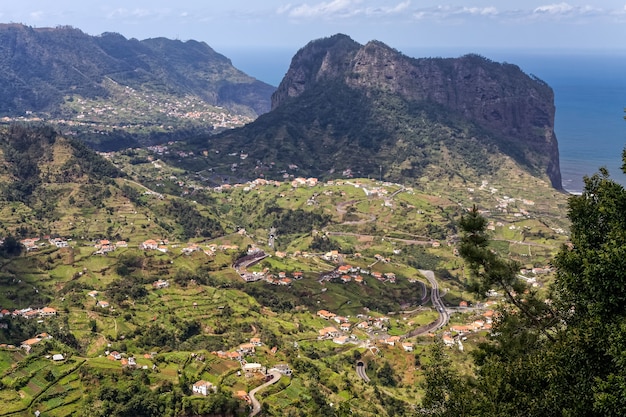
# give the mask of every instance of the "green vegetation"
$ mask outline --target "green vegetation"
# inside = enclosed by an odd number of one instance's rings
[[[509,161],[500,169],[515,172],[511,177],[487,176],[477,184],[461,181],[429,182],[417,185],[385,183],[369,179],[353,179],[307,185],[248,183],[215,189],[206,186],[205,175],[174,167],[162,160],[155,162],[157,150],[143,149],[106,154],[107,160],[58,136],[26,126],[4,130],[6,151],[38,158],[26,180],[33,179],[34,189],[23,201],[2,201],[4,249],[0,264],[0,306],[9,310],[50,306],[56,310],[56,316],[33,319],[5,316],[0,322],[0,367],[1,395],[8,414],[27,415],[37,409],[49,415],[179,415],[198,414],[247,415],[247,402],[236,398],[237,391],[249,391],[263,383],[262,375],[239,373],[242,365],[225,355],[254,338],[262,340],[253,353],[243,353],[245,361],[268,367],[287,363],[295,373],[258,393],[265,415],[410,415],[426,394],[431,337],[409,335],[438,318],[425,295],[420,269],[434,269],[447,305],[456,309],[463,300],[473,305],[486,300],[466,287],[469,272],[456,254],[458,220],[473,203],[490,212],[489,248],[513,259],[525,268],[545,267],[560,245],[567,242],[567,224],[560,214],[566,199],[544,182],[524,175]],[[238,258],[258,248],[270,255],[247,270],[276,277],[282,272],[291,280],[284,286],[263,281],[246,284],[232,266]],[[473,368],[470,358],[488,338],[487,330],[468,335],[464,352],[450,352],[453,368],[469,376]],[[343,344],[319,338],[321,328],[340,325],[315,315],[322,308],[347,318],[351,325]],[[339,276],[320,281],[321,277],[344,263],[368,272],[352,273],[348,283]],[[205,397],[191,394],[191,385],[200,379],[216,385],[218,392]],[[450,319],[459,326],[477,318],[479,313],[459,309]],[[57,214],[53,219],[34,215],[44,197]],[[34,344],[28,355],[18,345],[44,332],[54,336]],[[0,181],[11,189],[14,166],[6,159]],[[394,335],[412,343],[413,352],[381,341]],[[368,384],[357,376],[354,366],[359,359],[367,363]],[[41,237],[29,251],[17,242],[25,237]],[[141,249],[141,243],[152,238],[162,251]],[[536,276],[541,294],[553,276]],[[55,247],[44,235],[66,241],[67,247]],[[28,147],[13,147],[19,134],[28,139]],[[100,251],[107,242],[115,244],[126,241],[111,251]],[[370,322],[370,331],[356,326],[363,321]],[[55,354],[63,354],[64,361],[52,361]],[[110,357],[115,350],[123,359]],[[395,283],[383,274],[394,274]]]
[[[564,196],[549,185],[550,107],[537,108],[533,136],[508,136],[511,126],[498,126],[501,116],[522,120],[526,114],[467,116],[466,110],[387,89],[368,74],[329,75],[362,47],[342,34],[298,52],[307,84],[300,97],[282,97],[279,107],[248,126],[215,136],[193,134],[241,125],[267,107],[258,96],[271,90],[231,68],[230,63],[203,44],[155,39],[140,42],[109,33],[95,39],[69,27],[42,32],[16,25],[13,32],[0,30],[0,41],[10,46],[17,37],[46,45],[38,58],[27,47],[16,55],[23,78],[38,77],[36,101],[23,99],[35,112],[48,111],[57,125],[102,150],[156,143],[168,144],[97,154],[77,140],[63,138],[48,126],[10,125],[0,131],[0,219],[0,308],[10,310],[0,320],[0,415],[101,416],[248,415],[247,393],[265,382],[265,373],[246,371],[241,364],[294,371],[258,393],[264,415],[310,416],[511,415],[621,415],[624,409],[622,279],[624,190],[602,174],[589,179],[584,195],[570,198],[571,244]],[[455,65],[479,68],[501,80],[530,89],[543,105],[550,88],[513,68],[470,55],[462,59],[424,61],[446,77],[457,77]],[[441,310],[432,306],[430,286],[420,270],[433,270],[451,323],[433,330]],[[380,53],[420,72],[421,61],[404,59],[383,44],[371,42],[364,53]],[[35,64],[40,57],[54,63],[63,85]],[[206,396],[192,394],[192,383],[209,381],[216,389]],[[59,45],[69,41],[91,59],[78,61]],[[8,83],[3,97],[17,96]],[[366,378],[356,373],[357,364],[365,369]],[[319,77],[323,61],[329,76]],[[500,303],[495,313],[485,302]]]
[[[12,122],[19,121],[35,122],[45,119],[67,134],[79,136],[93,147],[102,150],[121,149],[139,144],[163,143],[204,132],[240,126],[270,109],[270,97],[275,88],[248,76],[235,68],[227,58],[217,53],[206,44],[194,41],[183,42],[161,38],[138,41],[113,33],[92,37],[70,26],[42,29],[10,24],[0,28],[0,42],[10,48],[2,60],[3,71],[0,84],[0,113]]]
[[[440,350],[433,350],[433,368],[426,375],[428,389],[424,404],[429,415],[451,416],[462,415],[498,416],[509,415],[545,416],[550,415],[622,415],[626,409],[623,394],[624,385],[622,357],[624,334],[624,316],[623,305],[626,300],[623,288],[625,233],[622,210],[626,201],[626,190],[610,179],[606,170],[601,169],[600,173],[586,179],[582,195],[569,197],[569,217],[572,223],[571,245],[564,246],[554,260],[557,272],[549,303],[532,291],[524,291],[515,281],[515,271],[511,263],[488,250],[485,229],[486,221],[473,211],[460,222],[465,234],[461,250],[479,284],[476,288],[496,286],[507,291],[511,305],[504,309],[495,329],[497,335],[481,345],[475,355],[476,373],[464,377],[453,373]]]

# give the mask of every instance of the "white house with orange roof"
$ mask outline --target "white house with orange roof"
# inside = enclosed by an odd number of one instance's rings
[[[186,247],[181,249],[181,252],[184,254],[189,255],[194,252],[202,250],[201,249],[197,244],[193,243],[189,243]]]
[[[382,273],[376,271],[372,271],[371,274],[373,277],[381,281],[384,279]]]
[[[396,343],[400,342],[400,337],[398,336],[391,336],[383,340],[383,344],[384,343],[390,346],[395,346]]]
[[[485,321],[483,320],[476,320],[470,325],[476,330],[478,330],[484,328],[485,324]]]
[[[192,388],[192,392],[198,394],[205,396],[206,396],[211,392],[216,392],[217,388],[211,383],[203,380],[200,380],[193,384]]]
[[[326,327],[318,331],[319,335],[318,339],[324,339],[333,338],[339,336],[339,331],[334,327]]]
[[[324,319],[329,320],[335,317],[337,315],[326,310],[319,310],[317,313],[318,316]]]
[[[40,342],[42,340],[38,338],[32,338],[22,342],[20,346],[26,353],[29,353],[33,346]]]
[[[337,344],[344,345],[349,340],[348,337],[349,336],[338,336],[333,338],[333,342]]]
[[[333,317],[333,319],[332,320],[339,324],[344,323],[349,321],[347,317],[336,315],[338,316]]]
[[[45,307],[39,310],[39,316],[42,317],[49,317],[57,315],[57,310],[53,308],[49,307]]]
[[[49,239],[49,243],[53,245],[58,248],[65,248],[69,246],[68,242],[66,240],[59,238],[55,238],[53,239]]]
[[[151,285],[156,289],[160,289],[167,288],[170,286],[169,281],[160,279],[156,281]]]
[[[491,324],[493,320],[494,312],[493,310],[487,310],[482,314],[485,319],[486,323]]]
[[[470,333],[473,329],[472,327],[465,325],[455,325],[450,327],[450,330],[455,332],[461,335],[468,333]]]
[[[245,343],[240,345],[238,350],[239,352],[244,354],[255,353],[255,345],[251,343]]]
[[[388,272],[384,274],[385,278],[391,283],[395,283],[396,281],[396,277],[395,273],[391,272]]]
[[[41,239],[39,238],[28,238],[20,240],[20,242],[27,250],[28,251],[35,250],[39,247],[37,247],[37,242]]]
[[[351,266],[349,265],[340,265],[337,269],[337,271],[341,274],[346,274],[350,272],[351,268]]]
[[[159,245],[159,244],[156,240],[152,239],[149,239],[141,243],[140,248],[146,250],[154,250],[158,249]]]

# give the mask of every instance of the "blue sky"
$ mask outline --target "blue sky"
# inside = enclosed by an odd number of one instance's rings
[[[509,49],[552,49],[616,51],[626,49],[626,0],[436,0],[261,0],[248,1],[240,0],[217,1],[201,0],[110,0],[103,2],[68,0],[29,0],[16,2],[3,1],[0,11],[0,22],[23,23],[35,27],[74,26],[91,35],[97,35],[103,32],[118,32],[125,36],[141,39],[160,36],[184,40],[193,39],[204,41],[218,51],[255,47],[297,49],[311,40],[342,32],[362,43],[372,39],[380,40],[398,49],[427,47],[475,50],[482,48]]]

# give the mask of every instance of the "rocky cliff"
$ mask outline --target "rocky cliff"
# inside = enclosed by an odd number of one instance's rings
[[[456,59],[426,58],[416,59],[408,57],[378,41],[373,41],[361,46],[345,35],[336,35],[328,38],[311,42],[296,54],[285,77],[272,97],[272,109],[276,109],[309,91],[331,81],[365,92],[369,96],[381,92],[398,96],[409,102],[418,103],[423,102],[434,103],[478,125],[493,135],[503,150],[513,150],[516,158],[526,161],[527,165],[540,169],[547,175],[555,188],[561,189],[558,146],[554,130],[554,118],[555,110],[552,90],[545,82],[527,75],[514,65],[497,63],[476,55],[467,55]]]

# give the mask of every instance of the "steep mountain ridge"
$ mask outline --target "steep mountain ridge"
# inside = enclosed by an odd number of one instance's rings
[[[172,40],[161,38],[143,40],[129,39],[114,33],[105,33],[99,36],[90,36],[73,27],[34,28],[16,24],[0,24],[0,98],[0,113],[7,115],[22,115],[26,112],[47,112],[56,115],[67,97],[76,95],[88,98],[106,98],[110,93],[103,84],[105,77],[132,88],[165,93],[176,96],[194,95],[202,98],[207,104],[226,107],[236,112],[253,117],[270,110],[269,98],[275,88],[257,80],[234,68],[230,60],[212,49],[205,42]]]
[[[296,54],[285,77],[272,97],[272,110],[291,100],[300,96],[308,89],[314,89],[323,80],[334,79],[350,87],[371,92],[376,91],[397,95],[410,102],[426,102],[437,103],[498,136],[498,141],[509,147],[518,148],[517,156],[531,165],[541,166],[555,188],[561,188],[557,140],[554,131],[554,97],[552,89],[543,81],[525,74],[515,65],[497,63],[476,55],[468,55],[458,58],[410,58],[378,41],[372,41],[361,47],[345,35],[337,35],[320,41],[313,41]],[[327,53],[322,52],[325,46]]]
[[[204,164],[216,172],[234,172],[239,176],[257,176],[278,177],[307,175],[325,177],[346,175],[382,177],[392,181],[413,181],[454,176],[480,183],[479,178],[485,175],[495,175],[503,166],[502,157],[511,158],[522,169],[535,176],[547,179],[555,189],[561,189],[558,148],[553,126],[554,114],[553,92],[547,84],[524,73],[515,65],[497,63],[476,55],[468,55],[454,59],[432,58],[410,58],[376,40],[362,46],[345,35],[338,34],[328,38],[312,41],[296,53],[284,78],[272,97],[272,111],[242,128],[229,131],[211,138],[199,137],[193,141],[195,146],[209,147]],[[202,168],[202,162],[193,167]]]

